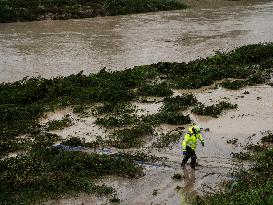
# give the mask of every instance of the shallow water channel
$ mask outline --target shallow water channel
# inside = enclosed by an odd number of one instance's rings
[[[27,22],[0,24],[0,82],[19,80],[26,76],[36,76],[49,77],[76,73],[82,70],[86,73],[95,72],[104,67],[117,70],[138,65],[155,63],[161,61],[187,61],[195,59],[200,56],[207,56],[220,49],[226,50],[245,44],[269,41],[273,41],[273,2],[247,3],[230,1],[203,0],[199,1],[190,1],[194,8],[178,11],[172,11],[133,15],[61,21],[53,21]]]

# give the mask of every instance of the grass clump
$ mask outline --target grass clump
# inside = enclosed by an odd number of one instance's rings
[[[227,53],[218,52],[213,56],[202,59],[195,60],[188,63],[175,63],[163,62],[152,65],[160,72],[165,75],[167,80],[173,88],[182,89],[196,89],[205,86],[212,85],[216,81],[231,78],[246,80],[248,85],[263,83],[270,78],[270,74],[272,71],[272,57],[273,43],[263,44],[254,44],[241,47]]]
[[[158,122],[163,123],[177,125],[188,124],[192,121],[191,120],[189,116],[190,115],[184,115],[180,113],[168,112],[161,112],[157,114],[156,115],[156,120],[157,118]]]
[[[72,119],[69,114],[67,115],[66,115],[60,120],[50,120],[46,125],[46,129],[47,131],[54,130],[60,130],[73,125]]]
[[[220,83],[221,86],[225,88],[233,90],[237,90],[247,85],[247,83],[245,81],[241,80],[232,80],[234,81],[228,80],[223,81],[225,82]]]
[[[128,14],[135,13],[151,12],[163,10],[183,9],[187,7],[180,2],[175,0],[141,0],[137,1],[133,0],[95,0],[91,1],[73,0],[44,0],[40,1],[30,0],[26,1],[22,0],[11,0],[7,1],[1,0],[0,5],[0,22],[26,21],[41,20],[50,18],[51,19],[60,19],[83,18],[101,16],[111,16]]]
[[[13,158],[7,158],[0,161],[1,166],[0,173],[0,197],[1,203],[8,204],[28,204],[36,202],[52,197],[57,197],[63,194],[83,192],[105,194],[109,194],[114,192],[113,188],[110,187],[94,185],[92,178],[101,177],[107,175],[113,175],[129,177],[137,177],[143,174],[141,167],[135,164],[135,162],[129,158],[124,158],[121,161],[116,155],[90,154],[82,152],[62,151],[55,149],[45,148],[43,149],[34,149],[26,153]]]
[[[114,131],[110,137],[109,144],[115,147],[119,148],[123,148],[140,147],[144,142],[143,136],[144,137],[148,135],[152,135],[154,131],[153,127],[151,125],[147,124],[141,124],[143,123],[136,125],[131,128],[127,128],[120,130],[118,130]]]
[[[250,151],[256,152],[260,152],[266,149],[267,147],[265,145],[257,144],[258,145],[252,144],[250,144],[248,145],[244,148]]]
[[[103,105],[99,106],[97,106],[93,112],[96,115],[110,114],[110,113],[114,115],[121,115],[135,112],[135,108],[132,104],[125,102],[115,103],[109,102],[105,102]]]
[[[165,134],[161,134],[158,139],[157,137],[156,143],[155,141],[152,146],[157,148],[161,148],[168,147],[170,144],[175,143],[180,139],[181,135],[181,133],[174,133],[171,131]]]
[[[170,88],[168,84],[165,82],[158,84],[146,84],[139,88],[138,91],[138,95],[143,96],[151,96],[162,97],[169,96],[173,94],[173,92]]]
[[[229,144],[233,144],[233,145],[237,144],[238,140],[238,138],[232,138],[234,139],[227,140],[228,145]]]
[[[192,121],[191,120],[189,116],[190,115],[184,115],[180,113],[174,112],[159,112],[159,113],[151,115],[150,115],[143,117],[143,121],[146,123],[153,124],[153,125],[164,124],[181,125],[184,124],[188,124]]]
[[[84,146],[85,144],[85,140],[84,138],[74,137],[70,137],[70,138],[63,140],[61,144],[65,145],[66,146],[76,147],[79,146]]]
[[[264,143],[273,143],[273,133],[271,132],[267,132],[267,135],[263,137],[262,137],[261,141]]]
[[[152,195],[154,196],[158,195],[158,189],[153,189]]]
[[[180,174],[174,174],[172,177],[173,180],[179,180],[183,179],[183,176]]]
[[[125,114],[110,116],[102,118],[97,118],[95,122],[98,126],[99,125],[103,126],[107,128],[120,127],[127,125],[130,125],[138,122],[139,121],[137,116],[135,115],[130,115],[125,113]]]
[[[111,203],[119,203],[122,201],[117,197],[119,196],[115,195],[109,200]]]
[[[170,97],[164,98],[163,102],[164,104],[162,110],[168,112],[174,112],[184,110],[196,104],[197,102],[197,100],[193,94],[183,94],[182,96]]]
[[[232,151],[231,155],[234,159],[235,158],[242,160],[247,160],[251,159],[252,156],[251,155],[249,152],[245,152],[233,153]]]
[[[193,113],[200,115],[204,115],[208,116],[217,117],[224,111],[222,110],[233,109],[237,108],[237,104],[232,104],[228,102],[222,101],[217,104],[216,104],[209,106],[205,106],[204,104],[200,103],[197,104],[192,110]]]

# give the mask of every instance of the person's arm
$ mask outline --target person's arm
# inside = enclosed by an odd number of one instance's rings
[[[182,143],[182,149],[183,153],[186,152],[186,148],[188,140],[188,135],[187,133],[184,137],[184,139]]]
[[[204,145],[204,140],[201,134],[198,134],[198,138],[200,141],[202,145],[203,147]]]

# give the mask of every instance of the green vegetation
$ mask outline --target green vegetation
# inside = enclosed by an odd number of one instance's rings
[[[130,125],[138,122],[139,120],[137,116],[135,115],[130,115],[126,113],[125,114],[117,115],[110,116],[102,118],[97,118],[95,122],[98,126],[99,125],[103,126],[107,128],[117,127],[121,127],[126,125]]]
[[[235,181],[230,181],[227,185],[224,191],[223,191],[197,198],[194,204],[199,205],[215,205],[219,204],[224,205],[228,205],[232,204],[237,205],[245,205],[254,204],[269,205],[273,204],[273,177],[272,173],[273,161],[273,149],[268,149],[264,147],[263,151],[257,152],[252,158],[253,162],[253,166],[248,170],[241,170],[233,174],[239,178]]]
[[[60,120],[53,120],[49,121],[46,125],[46,129],[47,131],[52,130],[59,130],[73,125],[72,120],[70,116],[71,115],[66,115]]]
[[[111,16],[128,14],[135,13],[152,12],[164,10],[184,9],[187,7],[180,2],[175,0],[91,0],[45,0],[38,1],[36,0],[0,0],[0,22],[28,21],[48,19],[60,19],[83,18],[101,16]]]
[[[235,81],[227,80],[223,81],[225,82],[220,83],[221,86],[228,89],[237,90],[247,85],[246,81],[242,80],[233,80]]]
[[[185,110],[190,107],[195,105],[197,102],[197,100],[193,94],[183,94],[182,96],[170,97],[165,98],[163,102],[164,104],[162,110],[168,112],[174,112],[178,111]]]
[[[114,195],[113,198],[110,199],[110,202],[113,203],[120,203],[121,200],[116,196],[118,195]]]
[[[226,143],[231,144],[237,144],[238,140],[238,138],[234,138],[226,141],[228,142]]]
[[[172,112],[160,112],[156,114],[151,116],[151,120],[152,118],[154,121],[154,123],[158,123],[159,124],[163,123],[177,125],[188,124],[192,121],[191,120],[189,116],[190,115],[184,115],[180,113]]]
[[[113,189],[95,185],[92,180],[106,175],[122,175],[130,177],[136,177],[142,175],[142,168],[134,164],[137,159],[149,160],[145,156],[130,154],[122,156],[118,154],[114,155],[102,155],[54,150],[49,148],[57,141],[61,140],[59,136],[47,133],[45,127],[40,124],[39,120],[47,112],[71,106],[74,112],[81,114],[87,112],[98,117],[97,123],[103,126],[117,128],[105,140],[98,136],[97,141],[88,143],[79,138],[71,138],[63,141],[62,145],[71,146],[100,147],[111,146],[122,148],[141,147],[145,142],[146,137],[153,135],[155,126],[164,123],[179,125],[191,123],[189,115],[184,115],[180,112],[192,106],[195,113],[218,115],[225,109],[237,107],[226,102],[222,102],[209,108],[201,104],[197,104],[195,97],[191,94],[178,97],[170,97],[173,88],[198,88],[205,85],[209,85],[218,80],[233,78],[245,80],[250,85],[265,82],[272,72],[273,54],[273,43],[244,46],[228,53],[219,53],[214,56],[204,59],[200,59],[187,63],[160,63],[132,68],[120,71],[108,71],[104,69],[95,74],[85,75],[81,73],[64,77],[59,77],[51,79],[37,78],[24,79],[13,83],[0,83],[0,155],[2,159],[0,163],[0,201],[9,204],[24,204],[62,195],[68,193],[86,192],[113,193]],[[146,95],[164,96],[163,106],[160,112],[152,115],[138,117],[134,115],[136,108],[131,104]],[[167,146],[179,137],[170,133],[168,137],[159,139],[158,146]],[[57,129],[69,125],[69,120],[50,121],[50,129]],[[24,153],[14,158],[6,158],[9,153],[20,151]],[[158,83],[158,79],[164,79],[164,82]]]
[[[158,190],[156,189],[154,189],[152,193],[153,197],[154,196],[158,195]]]
[[[171,131],[165,134],[161,134],[157,139],[156,142],[154,142],[152,146],[158,148],[162,148],[167,147],[171,144],[173,143],[177,143],[177,142],[180,138],[181,137],[181,133],[178,132],[174,133],[172,132],[174,131]]]
[[[147,85],[149,84],[143,85],[143,86],[139,88],[138,92],[140,96],[155,96],[160,97],[169,96],[173,94],[173,92],[170,88],[168,84],[165,82],[159,84],[155,84]]]
[[[251,159],[252,155],[248,152],[244,152],[234,153],[232,151],[231,155],[232,157],[242,160],[247,160]]]
[[[135,112],[135,107],[131,104],[128,102],[118,102],[116,103],[107,101],[102,104],[104,105],[96,106],[93,110],[93,114],[96,115],[110,114],[117,115],[127,114]]]
[[[237,104],[234,105],[230,103],[223,101],[222,101],[217,104],[216,104],[209,106],[205,106],[204,104],[200,103],[197,104],[192,110],[193,113],[200,115],[205,115],[214,117],[218,117],[222,112],[224,110],[237,108]]]
[[[61,196],[63,194],[67,194],[77,192],[82,192],[102,194],[110,194],[114,192],[113,188],[104,185],[98,186],[93,183],[93,179],[107,175],[114,175],[128,177],[137,177],[143,175],[142,168],[135,163],[132,159],[124,157],[120,160],[119,155],[114,154],[112,155],[90,154],[82,152],[65,151],[61,151],[51,148],[45,148],[43,149],[35,149],[31,151],[13,158],[7,158],[0,161],[1,168],[0,171],[0,202],[6,204],[28,204],[38,202],[42,199]]]
[[[267,143],[273,143],[273,133],[269,131],[270,132],[266,132],[268,133],[261,139],[262,142]]]
[[[172,177],[172,179],[176,180],[180,180],[184,178],[183,177],[181,174],[174,174]]]
[[[148,124],[141,124],[143,123],[136,125],[131,128],[128,128],[120,130],[115,131],[112,135],[109,140],[109,144],[115,147],[120,148],[124,148],[137,147],[141,146],[144,142],[143,136],[144,137],[150,135],[152,135],[154,131],[152,126]]]
[[[86,146],[85,143],[85,139],[83,138],[75,137],[71,137],[65,140],[63,140],[61,144],[67,146],[73,147],[82,146]]]

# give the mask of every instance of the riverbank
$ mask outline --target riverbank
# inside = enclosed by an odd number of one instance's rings
[[[25,21],[33,21],[51,19],[72,19],[87,18],[101,16],[112,16],[139,13],[160,11],[169,10],[184,9],[187,7],[182,3],[175,0],[137,0],[139,1],[131,0],[107,0],[85,1],[75,0],[71,1],[65,0],[51,0],[49,1],[45,0],[37,2],[38,1],[9,0],[11,1],[1,1],[0,6],[0,23],[10,22]]]
[[[146,173],[143,164],[155,162],[164,168],[159,156],[153,157],[146,153],[134,153],[145,147],[151,149],[159,149],[177,144],[183,128],[177,128],[196,121],[189,114],[196,116],[205,115],[216,117],[220,117],[230,109],[236,109],[237,105],[226,98],[219,99],[213,104],[207,104],[207,100],[197,99],[195,95],[188,93],[173,95],[180,89],[195,89],[211,85],[235,89],[247,86],[266,83],[272,71],[273,43],[244,46],[228,53],[218,53],[211,57],[200,59],[187,63],[160,63],[111,72],[104,69],[96,74],[85,75],[81,73],[69,76],[50,79],[38,78],[28,78],[12,83],[1,83],[0,88],[0,114],[1,156],[5,158],[1,160],[1,201],[9,203],[38,203],[53,196],[57,198],[64,194],[85,192],[105,195],[110,194],[115,194],[114,188],[96,185],[96,180],[104,176],[116,176],[128,178],[140,178]],[[75,123],[82,124],[87,130],[91,140],[86,142],[81,140],[81,136],[71,136],[64,138],[51,131],[64,129],[73,125],[72,116],[76,115],[79,119]],[[72,109],[73,115],[42,122],[46,114],[67,107]],[[136,106],[140,103],[154,103],[160,105],[154,113],[142,114],[142,110]],[[98,126],[105,131],[105,135],[97,135],[91,130],[93,126]],[[174,126],[164,133],[158,131],[159,126],[166,125]],[[55,143],[62,143],[67,150],[51,149]],[[106,154],[103,150],[108,147],[117,151]],[[90,116],[94,121],[88,122],[82,121]],[[84,153],[78,152],[81,146],[87,149]],[[23,153],[14,157],[8,157],[13,153]],[[71,189],[75,182],[79,185]],[[120,163],[121,157],[126,163]],[[156,98],[151,101],[151,96]]]

